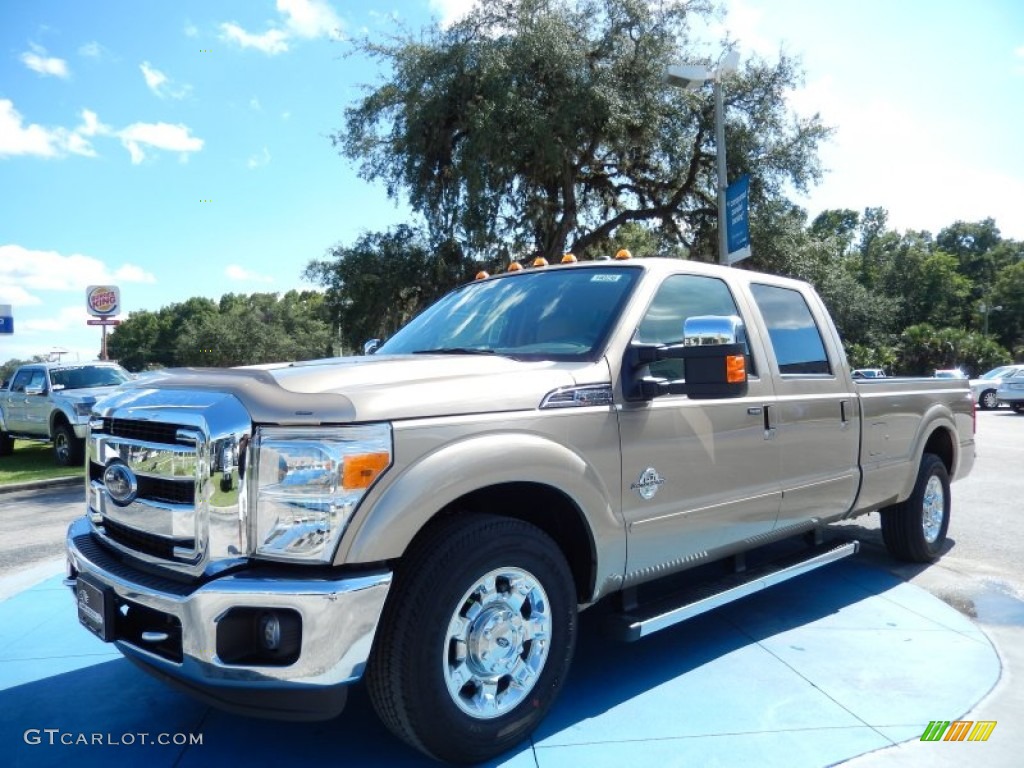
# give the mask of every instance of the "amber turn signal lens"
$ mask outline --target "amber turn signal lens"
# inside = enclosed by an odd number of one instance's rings
[[[345,457],[343,470],[342,483],[345,489],[367,488],[389,465],[390,457],[385,451],[376,453],[360,454]]]
[[[731,355],[726,357],[726,377],[727,383],[734,384],[746,381],[745,357],[741,355]]]

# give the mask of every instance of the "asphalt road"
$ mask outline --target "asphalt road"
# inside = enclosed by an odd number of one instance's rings
[[[970,476],[952,485],[953,507],[947,550],[938,563],[926,567],[897,564],[886,553],[882,544],[877,515],[866,516],[846,524],[848,532],[863,542],[861,557],[870,560],[927,589],[968,615],[985,619],[985,610],[1012,611],[1014,602],[1024,611],[1024,548],[1019,505],[1024,496],[1024,417],[1003,408],[993,411],[978,411],[977,426],[978,459]],[[84,512],[84,491],[80,485],[67,487],[0,494],[0,578],[63,556],[63,537],[69,522]],[[1015,599],[1003,605],[1003,597]]]

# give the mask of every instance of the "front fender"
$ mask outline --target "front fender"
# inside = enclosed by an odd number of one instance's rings
[[[502,483],[529,482],[547,485],[564,493],[582,512],[593,539],[597,563],[595,586],[599,594],[620,582],[626,559],[625,527],[618,510],[618,486],[610,490],[599,472],[578,453],[563,445],[535,434],[523,433],[494,433],[456,441],[431,452],[408,466],[378,495],[368,498],[343,539],[335,558],[335,564],[380,562],[400,557],[418,532],[442,509],[469,493]]]

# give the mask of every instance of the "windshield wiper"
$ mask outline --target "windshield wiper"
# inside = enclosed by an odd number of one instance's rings
[[[493,355],[497,354],[494,350],[485,348],[451,347],[442,347],[440,348],[426,349],[413,351],[412,354],[450,354],[454,355],[458,354],[475,355]]]

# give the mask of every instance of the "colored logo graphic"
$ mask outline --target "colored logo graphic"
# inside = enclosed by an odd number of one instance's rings
[[[119,288],[115,286],[90,286],[87,290],[87,308],[90,314],[97,316],[107,316],[117,314],[119,307]]]
[[[926,728],[920,740],[925,741],[987,741],[997,724],[997,721],[931,721]]]

